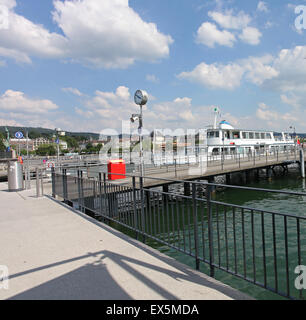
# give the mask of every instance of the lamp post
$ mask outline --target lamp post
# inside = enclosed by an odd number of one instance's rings
[[[60,128],[55,128],[56,135],[55,133],[55,135],[56,141],[55,141],[57,145],[57,164],[59,167],[59,150],[60,152],[59,147],[59,134],[61,130]]]
[[[135,103],[140,106],[140,114],[133,114],[130,120],[133,124],[135,121],[139,121],[139,125],[138,130],[139,135],[140,153],[140,174],[142,178],[144,173],[143,156],[143,151],[142,138],[143,118],[143,112],[142,107],[147,104],[148,99],[148,95],[146,91],[141,90],[137,90],[135,94],[134,99]]]

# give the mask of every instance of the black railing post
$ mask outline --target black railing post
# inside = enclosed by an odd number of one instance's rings
[[[199,248],[198,229],[198,222],[197,209],[196,190],[196,185],[194,182],[192,185],[192,193],[193,211],[194,229],[194,236],[195,252],[196,268],[198,271],[200,266],[199,253]]]
[[[212,186],[208,184],[206,188],[207,211],[208,224],[208,228],[209,248],[209,253],[210,259],[209,257],[210,271],[210,276],[213,277],[214,277],[214,256],[213,237],[213,230],[212,211],[211,200],[212,190]]]
[[[80,172],[81,171],[77,170],[77,174],[78,188],[78,208],[80,211],[81,207],[81,183]]]
[[[56,196],[56,191],[55,176],[55,168],[53,167],[51,168],[52,184],[52,197],[55,198]]]
[[[108,191],[109,189],[106,183],[106,174],[104,171],[103,176],[103,186],[104,200],[105,212],[104,212],[106,217],[107,215],[107,209],[106,209],[108,205],[109,218],[110,216],[110,212],[108,196],[109,196],[109,192]],[[103,220],[108,223],[110,222],[110,220],[106,219]]]
[[[144,232],[145,233],[145,222],[144,205],[144,198],[143,181],[143,176],[139,177],[140,194],[141,198],[141,230],[143,234],[143,241],[145,244],[146,239],[145,238]]]
[[[103,215],[102,208],[103,208],[102,193],[102,176],[101,172],[99,172],[99,176],[98,180],[99,186],[99,198],[100,202],[99,200],[100,206],[100,214]]]
[[[135,233],[137,241],[138,239],[138,220],[137,213],[136,200],[137,202],[136,193],[136,183],[135,176],[133,176],[132,179],[133,195],[133,201],[134,217],[134,226],[136,234]]]
[[[67,199],[68,201],[67,196],[67,180],[66,169],[62,169],[62,174],[63,190],[63,197],[65,203]]]
[[[80,174],[80,193],[81,197],[80,195],[81,205],[81,211],[84,212],[85,212],[85,208],[84,207],[85,203],[84,194],[83,179],[83,172],[81,169]]]

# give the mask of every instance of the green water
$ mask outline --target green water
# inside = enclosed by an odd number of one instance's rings
[[[301,261],[298,260],[297,218],[289,217],[285,221],[283,216],[275,215],[274,221],[271,215],[260,210],[269,211],[306,217],[306,196],[293,196],[256,191],[244,191],[232,189],[226,189],[215,194],[212,200],[233,204],[255,209],[256,210],[243,210],[221,205],[212,205],[214,263],[248,278],[264,284],[264,273],[266,269],[266,284],[286,294],[289,286],[289,294],[294,297],[299,298],[299,293],[293,284],[297,275],[293,272],[299,263],[306,265],[306,220],[299,222],[300,229]],[[152,203],[151,214],[147,215],[146,231],[169,243],[195,254],[194,229],[194,223],[192,219],[192,202],[188,200],[179,202],[170,200],[161,207],[160,201],[157,206]],[[252,182],[246,186],[253,187],[286,191],[305,192],[305,183],[296,171],[292,171],[286,175],[274,177],[270,182],[263,175],[259,182]],[[215,278],[257,299],[284,299],[279,295],[268,291],[228,273],[215,268]],[[197,210],[198,214],[197,229],[199,236],[199,257],[203,260],[209,260],[208,222],[205,202],[197,201]],[[191,267],[195,268],[195,259],[185,254],[154,241],[147,239],[147,244]],[[200,271],[209,274],[209,267],[206,263],[200,262]],[[285,223],[287,227],[287,249],[285,245]],[[124,232],[134,236],[133,232],[120,228]],[[288,284],[285,277],[288,271],[289,277]],[[199,191],[198,198],[203,197],[203,193]],[[288,254],[288,266],[285,262]],[[263,234],[262,225],[264,225],[264,237]],[[252,219],[254,223],[252,231]],[[306,297],[306,291],[302,294]],[[254,262],[256,266],[254,271]]]
[[[216,193],[212,200],[239,205],[256,209],[253,214],[256,271],[255,276],[257,281],[264,283],[264,277],[262,219],[264,219],[264,235],[267,285],[273,288],[277,286],[279,291],[287,292],[286,270],[285,224],[283,216],[275,216],[275,248],[273,244],[272,214],[261,214],[261,210],[285,213],[300,216],[306,216],[306,197],[300,196],[293,196],[256,191],[257,192],[228,189],[225,191]],[[214,262],[246,276],[254,280],[251,221],[252,217],[251,211],[247,210],[242,211],[237,209],[233,212],[232,208],[220,206],[213,206]],[[279,190],[285,191],[305,192],[305,183],[299,176],[298,172],[292,172],[284,176],[274,177],[270,182],[263,177],[259,182],[252,182],[246,186],[252,187]],[[297,276],[294,271],[299,262],[297,252],[297,222],[295,218],[287,218],[288,255],[289,261],[288,267],[290,295],[299,298],[299,292],[295,289],[294,282]],[[216,268],[215,277],[219,280],[257,299],[280,299],[280,296],[238,278]],[[180,261],[193,267],[195,266],[194,259],[163,246],[157,246],[160,251],[173,257]],[[306,264],[305,252],[306,248],[306,239],[305,235],[306,221],[300,221],[301,264]],[[209,256],[207,231],[204,238],[207,247],[200,246],[200,256]],[[198,205],[198,215],[203,210],[204,219],[203,230],[207,230],[205,214],[205,209]],[[199,269],[208,274],[210,269],[202,262]],[[276,252],[277,273],[275,271],[274,248]],[[277,274],[277,285],[275,281],[275,274]],[[199,234],[201,231],[201,226],[199,226]],[[226,223],[223,216],[226,215]],[[226,241],[228,250],[226,253]],[[243,244],[245,249],[243,254]],[[225,232],[225,223],[227,228]]]

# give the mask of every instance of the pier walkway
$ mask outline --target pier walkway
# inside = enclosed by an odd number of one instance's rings
[[[195,164],[183,165],[171,165],[145,169],[145,174],[146,178],[144,178],[143,185],[147,188],[160,186],[170,184],[172,179],[177,180],[193,181],[194,180],[204,180],[216,176],[242,172],[247,172],[251,170],[267,169],[272,169],[278,166],[285,167],[290,164],[299,162],[299,156],[298,152],[294,151],[289,153],[265,155],[260,156],[239,158],[229,157],[223,161],[211,158],[212,160],[199,162]],[[128,176],[128,178],[115,181],[114,183],[126,186],[132,187],[132,178]]]
[[[249,299],[249,297],[199,272],[193,270],[188,267],[133,239],[87,216],[51,199],[47,196],[40,198],[35,198],[35,189],[14,193],[7,192],[7,183],[0,183],[0,265],[6,265],[9,270],[9,289],[0,288],[0,299],[117,299],[121,300],[138,299],[152,300],[159,299],[173,300],[178,299],[197,299],[201,300],[218,299]],[[46,193],[51,190],[51,185],[45,188]]]

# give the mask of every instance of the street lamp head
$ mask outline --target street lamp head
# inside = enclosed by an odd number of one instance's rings
[[[131,118],[130,119],[132,123],[133,123],[139,120],[139,114],[133,114]]]

